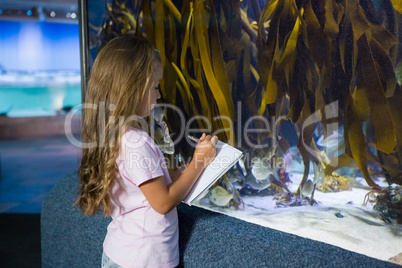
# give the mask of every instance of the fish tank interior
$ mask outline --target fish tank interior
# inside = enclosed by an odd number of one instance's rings
[[[50,116],[65,114],[73,107],[81,103],[80,50],[79,45],[79,30],[77,14],[77,3],[71,7],[65,8],[61,6],[53,8],[52,4],[36,3],[21,4],[4,1],[0,6],[0,44],[1,48],[0,53],[0,116],[5,117],[17,117]]]
[[[347,1],[283,0],[260,1],[162,0],[127,1],[123,0],[107,0],[101,5],[95,0],[81,0],[85,13],[81,30],[86,42],[85,50],[89,69],[103,45],[116,36],[129,33],[147,38],[160,53],[164,71],[161,87],[160,105],[152,116],[153,137],[165,154],[170,168],[174,169],[191,158],[194,148],[186,139],[178,138],[178,134],[190,129],[190,134],[201,135],[193,129],[203,129],[241,150],[244,156],[206,192],[196,205],[255,223],[279,229],[288,224],[291,230],[303,217],[315,222],[329,212],[332,222],[344,218],[363,219],[368,216],[373,225],[394,227],[393,242],[402,236],[402,97],[402,4],[395,0],[351,0]],[[328,242],[323,238],[331,232],[319,233],[320,226],[313,224],[317,229],[317,240]],[[309,216],[316,209],[321,216]],[[306,228],[295,234],[305,236]],[[322,223],[329,223],[330,219],[322,219]],[[395,253],[396,243],[390,243]]]

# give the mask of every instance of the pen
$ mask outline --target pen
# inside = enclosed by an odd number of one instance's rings
[[[201,140],[193,136],[189,135],[188,134],[188,138],[193,141],[196,142],[201,142]]]

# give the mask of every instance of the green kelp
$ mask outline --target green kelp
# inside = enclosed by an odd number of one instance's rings
[[[212,131],[221,130],[218,134],[220,139],[234,145],[242,143],[242,149],[253,151],[244,141],[248,139],[257,144],[263,144],[269,136],[277,142],[277,148],[269,147],[259,156],[275,159],[289,153],[294,155],[295,147],[305,168],[300,187],[292,197],[300,196],[300,191],[308,179],[310,165],[322,166],[325,176],[321,186],[311,180],[308,184],[334,191],[344,188],[342,174],[332,173],[344,167],[358,168],[370,188],[381,189],[369,170],[368,161],[379,166],[388,183],[402,184],[402,110],[400,106],[402,99],[400,67],[396,63],[401,61],[399,26],[401,7],[399,1],[384,0],[379,2],[352,0],[276,0],[266,1],[264,6],[259,6],[257,1],[224,1],[198,0],[191,1],[149,0],[141,1],[107,0],[108,16],[100,33],[104,42],[120,34],[131,32],[149,39],[160,52],[165,74],[161,83],[162,101],[180,107],[186,119],[202,115],[212,123]],[[242,128],[247,119],[259,115],[268,120],[275,119],[275,134],[271,128],[264,132],[244,133],[233,129]],[[334,144],[331,153],[321,147],[321,142],[336,135],[339,126],[343,127],[341,142]],[[176,131],[180,126],[173,113],[167,112],[166,117],[169,128]],[[185,158],[191,156],[192,150],[182,141],[175,149]],[[196,117],[191,128],[206,128],[206,122]],[[256,120],[251,127],[257,129],[268,128],[262,120]],[[252,167],[246,163],[241,181],[251,174]],[[270,165],[281,181],[283,176],[278,174],[280,169]],[[290,141],[293,136],[298,138],[297,148]]]
[[[377,150],[389,155],[402,141],[396,138],[397,132],[393,117],[397,114],[401,114],[400,110],[392,110],[389,101],[394,95],[396,88],[396,82],[394,70],[396,49],[398,41],[397,16],[394,10],[387,10],[387,19],[380,23],[373,14],[372,5],[361,6],[359,0],[343,1],[311,1],[273,0],[265,4],[260,16],[258,41],[259,65],[261,81],[266,86],[259,113],[263,114],[267,104],[279,106],[285,96],[289,98],[289,111],[286,116],[296,124],[304,125],[317,110],[324,115],[326,105],[338,101],[339,115],[330,122],[344,123],[344,154],[348,156],[356,163],[367,182],[372,187],[380,188],[371,178],[367,170],[368,146],[374,146]],[[306,170],[302,181],[303,185],[307,180],[310,158],[317,162],[323,162],[319,152],[314,156],[305,150],[306,146],[315,147],[313,136],[314,126],[300,130],[298,147],[302,155]],[[363,129],[366,121],[370,121],[374,132],[370,134]],[[331,134],[325,121],[321,120],[327,136]],[[326,165],[325,169],[332,169],[332,165]],[[384,10],[374,11],[382,14]]]

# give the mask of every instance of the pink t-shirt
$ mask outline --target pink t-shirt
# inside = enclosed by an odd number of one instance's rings
[[[138,186],[142,183],[156,177],[164,176],[167,184],[171,183],[165,160],[162,153],[155,143],[147,133],[138,129],[130,128],[122,137],[120,154],[116,161],[119,171],[110,191],[112,222],[108,225],[107,234],[103,245],[105,254],[117,264],[124,267],[174,267],[179,264],[178,231],[178,220],[176,208],[165,215],[158,214],[150,205]]]

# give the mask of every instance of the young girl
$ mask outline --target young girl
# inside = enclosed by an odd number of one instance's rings
[[[179,263],[177,205],[184,199],[203,170],[215,158],[217,138],[203,134],[195,150],[192,160],[185,169],[183,165],[170,178],[162,152],[148,134],[140,128],[144,117],[148,116],[160,95],[158,88],[162,75],[162,66],[158,53],[147,40],[127,35],[112,40],[100,51],[95,61],[88,84],[85,101],[91,108],[85,109],[82,130],[82,141],[85,145],[79,172],[81,184],[79,196],[77,203],[85,215],[92,215],[102,209],[106,216],[111,215],[112,221],[108,227],[103,247],[102,267],[176,267]]]

